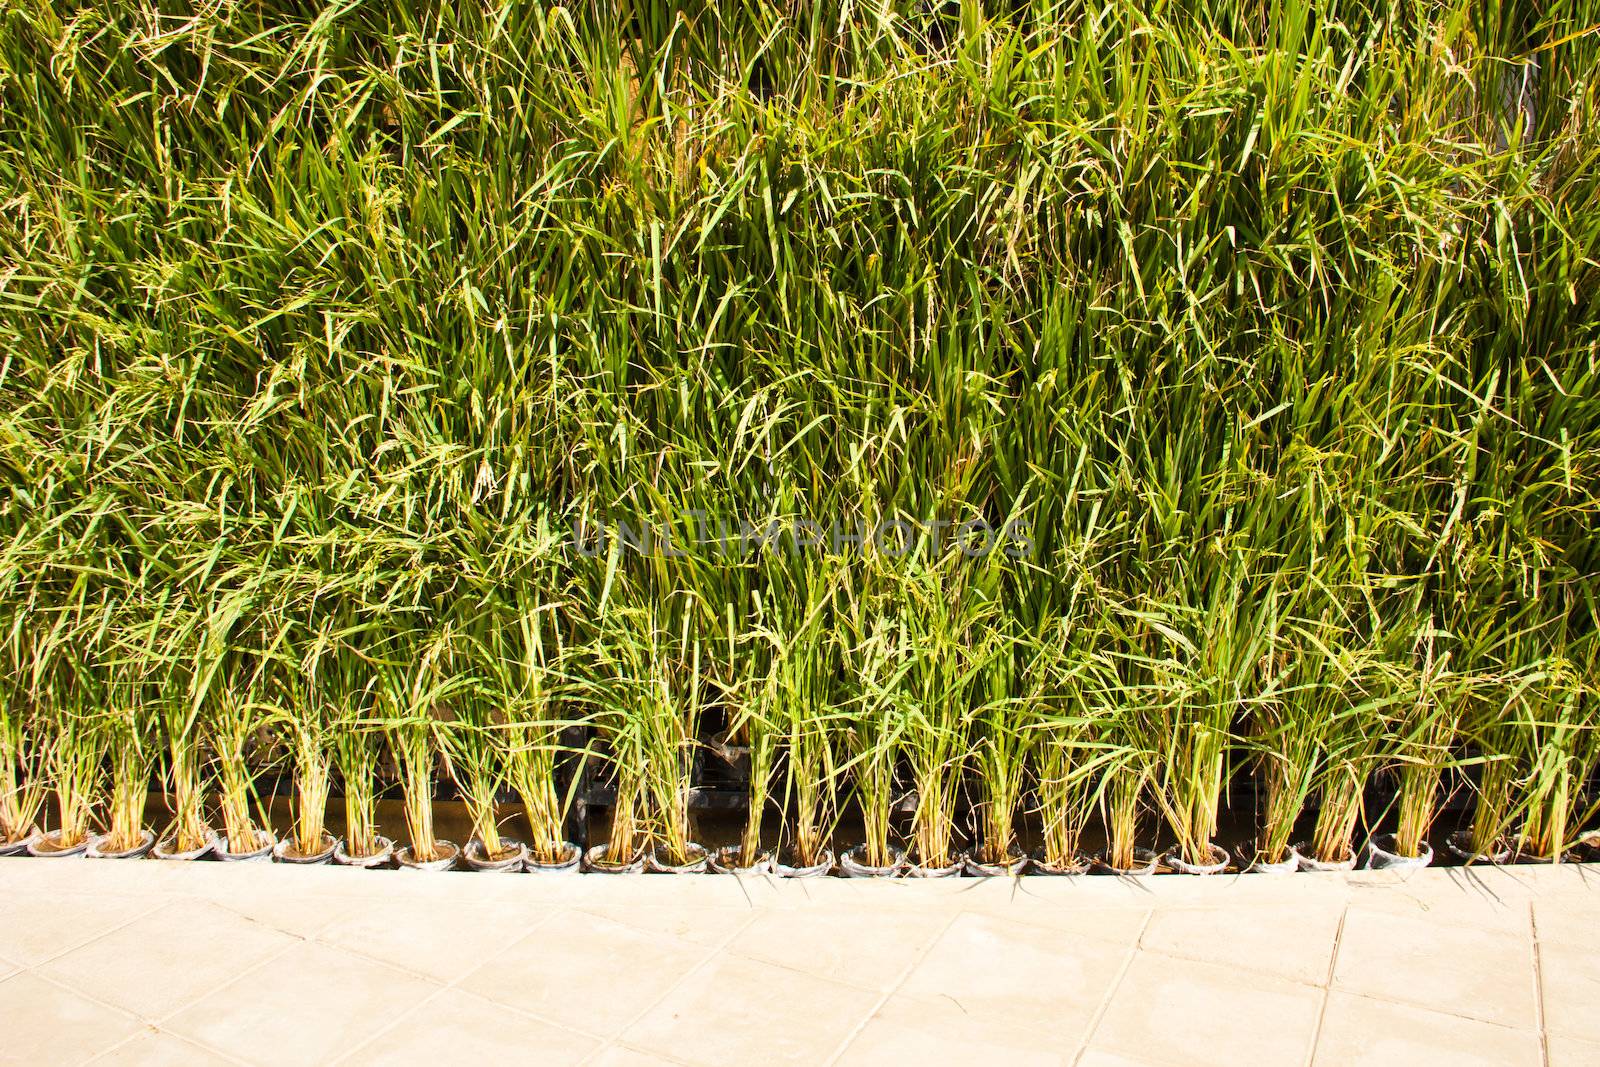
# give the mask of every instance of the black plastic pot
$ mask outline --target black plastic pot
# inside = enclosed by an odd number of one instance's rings
[[[78,858],[85,856],[89,843],[88,838],[69,848],[59,848],[54,844],[60,840],[61,830],[52,830],[37,835],[26,844],[27,855],[38,858]]]
[[[155,832],[147,829],[142,832],[140,842],[130,849],[113,851],[106,849],[110,838],[109,834],[96,835],[90,838],[85,854],[90,859],[137,859],[145,857],[156,844]]]
[[[874,866],[861,862],[866,850],[865,843],[851,847],[839,856],[839,866],[842,876],[852,878],[874,878],[897,877],[905,873],[906,863],[906,854],[904,850],[890,845],[889,850],[892,860],[888,866]]]
[[[321,839],[322,846],[313,854],[303,854],[294,848],[293,837],[286,837],[278,841],[272,850],[272,858],[277,862],[299,865],[325,865],[333,862],[335,853],[342,843],[330,833],[324,830]]]
[[[26,853],[28,845],[38,836],[39,832],[35,827],[17,839],[6,842],[0,842],[0,857],[13,856]]]
[[[461,848],[452,842],[441,840],[434,842],[436,849],[443,854],[434,860],[423,861],[414,858],[411,846],[403,846],[394,853],[395,861],[400,868],[406,870],[429,872],[438,872],[447,871],[454,867],[461,853]]]
[[[378,849],[369,855],[357,856],[348,853],[346,842],[341,839],[335,842],[332,860],[335,865],[366,869],[375,869],[385,867],[393,862],[395,847],[393,840],[377,834]]]
[[[467,843],[462,852],[462,861],[471,870],[486,873],[522,873],[526,859],[526,847],[520,842],[512,840],[502,840],[502,847],[506,854],[499,858],[491,859],[486,854],[481,840],[474,838]]]
[[[708,870],[710,858],[708,852],[703,846],[690,842],[686,847],[688,857],[685,862],[676,864],[664,861],[655,849],[651,849],[646,856],[646,867],[651,873],[664,874],[703,874]]]
[[[583,869],[592,873],[605,874],[637,874],[643,871],[645,864],[644,851],[636,852],[630,860],[618,863],[609,858],[610,844],[592,846],[583,856]]]
[[[165,837],[158,841],[149,854],[155,859],[171,861],[196,861],[211,855],[218,846],[219,839],[216,833],[208,829],[206,833],[205,843],[195,849],[179,852],[176,848],[176,841],[174,836]]]
[[[1462,829],[1451,832],[1447,837],[1446,844],[1448,851],[1468,865],[1482,864],[1501,865],[1510,861],[1513,851],[1510,845],[1503,841],[1498,842],[1494,850],[1487,853],[1475,852],[1472,848],[1470,830]]]
[[[272,832],[265,829],[256,829],[257,843],[253,849],[237,852],[231,851],[228,835],[224,834],[218,835],[215,853],[218,859],[225,862],[269,862],[277,842]]]
[[[525,857],[524,868],[527,872],[535,874],[575,874],[579,871],[583,855],[582,848],[571,842],[563,842],[563,857],[555,862],[548,862],[536,859],[530,851]]]

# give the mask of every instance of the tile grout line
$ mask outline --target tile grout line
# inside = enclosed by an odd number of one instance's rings
[[[152,1024],[147,1024],[145,1030],[134,1034],[84,1061],[85,1067],[98,1063],[120,1050],[130,1046],[142,1037],[148,1031],[171,1039],[240,1067],[248,1067],[247,1062],[196,1040]]]
[[[1153,921],[1157,908],[1153,903],[1148,910],[1127,956],[1086,1027],[1072,1060],[1073,1064],[1079,1064],[1088,1051],[1099,1026],[1108,1012],[1113,999],[1120,988],[1139,953],[1143,951],[1143,939]]]
[[[1541,1062],[1544,1067],[1550,1067],[1549,1039],[1544,1002],[1544,983],[1542,961],[1542,951],[1534,902],[1531,898],[1528,903],[1529,927],[1532,942],[1535,1018],[1539,1041]]]
[[[869,1012],[856,1024],[824,1062],[824,1067],[829,1067],[842,1057],[883,1007],[904,985],[916,968],[922,963],[960,918],[969,913],[963,909],[957,909],[905,966],[891,987],[886,991],[879,993]]]
[[[615,1035],[609,1038],[584,1061],[588,1062],[612,1048],[624,1044],[624,1034],[685,984],[693,977],[709,966],[720,956],[726,954],[729,946],[762,913],[757,908],[751,907],[744,921],[738,924],[723,938],[707,950],[705,956],[694,964],[655,998],[616,1028]],[[681,1062],[672,1057],[653,1050],[652,1055]]]
[[[1333,988],[1334,977],[1336,973],[1342,944],[1342,938],[1350,907],[1348,900],[1343,906],[1333,942],[1333,948],[1322,988],[1323,994],[1304,1061],[1305,1067],[1311,1067],[1315,1060],[1322,1036],[1322,1031]]]
[[[388,967],[438,986],[413,1007],[419,1009],[450,991],[456,991],[484,1002],[497,1010],[508,1011],[567,1033],[597,1041],[606,1040],[599,1034],[582,1031],[538,1013],[499,1002],[462,988],[460,984],[495,957],[487,958],[453,979],[446,980],[340,945],[332,945],[318,940],[320,946],[349,954],[365,961]],[[402,1014],[330,1062],[336,1064],[345,1062],[399,1027],[406,1019]],[[544,914],[520,937],[495,955],[512,952],[554,919],[571,909],[564,908]]]

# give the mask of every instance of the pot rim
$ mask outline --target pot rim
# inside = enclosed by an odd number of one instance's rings
[[[1494,851],[1486,853],[1476,853],[1471,848],[1471,830],[1467,828],[1460,828],[1449,833],[1446,838],[1446,848],[1451,854],[1464,861],[1466,865],[1486,864],[1501,865],[1510,861],[1515,854],[1512,844],[1504,839],[1496,839]]]
[[[176,844],[176,834],[170,834],[160,838],[152,848],[151,855],[156,859],[164,861],[194,861],[199,860],[214,852],[219,842],[218,833],[208,826],[205,833],[206,843],[198,848],[184,852],[173,851]]]
[[[771,850],[762,850],[752,864],[727,863],[728,858],[742,858],[742,845],[727,845],[713,851],[711,857],[711,868],[715,873],[730,874],[737,876],[755,876],[773,874],[773,854]]]
[[[473,870],[489,873],[521,873],[527,856],[527,848],[521,841],[509,838],[502,839],[502,847],[511,854],[498,859],[489,859],[483,855],[484,847],[483,843],[479,838],[473,837],[462,847],[461,858]]]
[[[1232,858],[1226,849],[1213,841],[1207,843],[1207,849],[1214,860],[1209,864],[1193,864],[1184,859],[1176,847],[1165,851],[1160,858],[1160,863],[1176,873],[1203,876],[1219,874],[1225,872]]]
[[[692,874],[705,873],[710,863],[710,852],[704,846],[694,842],[688,842],[686,850],[690,857],[684,864],[673,864],[665,863],[658,859],[656,850],[652,848],[647,850],[644,855],[646,868],[652,873],[677,874]]]
[[[906,849],[893,845],[888,846],[892,859],[891,865],[882,867],[865,864],[858,858],[868,845],[864,842],[852,846],[839,854],[838,865],[841,871],[847,877],[862,878],[878,877],[889,878],[904,875],[906,867]]]
[[[394,854],[395,861],[402,869],[429,872],[440,872],[449,870],[461,856],[461,847],[452,842],[442,839],[436,839],[434,843],[435,848],[444,850],[445,855],[430,861],[420,861],[409,858],[413,847],[409,844],[397,848]]]
[[[228,846],[228,835],[225,831],[217,835],[215,849],[218,859],[227,862],[248,862],[271,857],[277,843],[276,835],[268,828],[256,827],[255,831],[258,844],[256,848],[242,853],[230,852]]]
[[[1023,874],[1031,863],[1031,858],[1013,845],[1008,851],[1007,861],[998,864],[981,862],[976,859],[971,849],[963,850],[958,857],[964,876],[981,878],[992,877],[1017,877]]]
[[[68,858],[83,857],[86,853],[93,836],[86,836],[83,841],[74,846],[64,849],[45,849],[44,845],[53,838],[58,839],[62,832],[59,828],[54,830],[41,831],[27,842],[25,850],[29,856],[37,858]]]
[[[598,874],[634,874],[642,871],[645,863],[645,851],[642,847],[636,851],[631,859],[625,863],[606,862],[605,857],[609,854],[610,842],[589,847],[584,853],[582,861],[584,869]]]
[[[140,843],[131,849],[118,851],[106,851],[101,848],[101,844],[109,841],[110,833],[91,835],[85,854],[88,858],[101,859],[131,859],[142,858],[149,853],[156,843],[156,835],[152,829],[146,828],[141,831]]]
[[[369,869],[380,867],[392,861],[395,845],[393,839],[382,835],[375,835],[380,847],[376,852],[366,856],[355,856],[348,853],[346,841],[341,838],[336,841],[333,857],[333,864],[341,866]]]
[[[1369,852],[1368,869],[1416,869],[1430,866],[1435,858],[1431,844],[1425,840],[1421,841],[1419,855],[1414,857],[1403,856],[1392,850],[1397,835],[1393,833],[1372,834],[1367,843]],[[1381,857],[1383,861],[1383,867],[1373,868],[1371,863]],[[1386,848],[1379,842],[1385,842],[1392,847]]]
[[[1115,867],[1108,862],[1106,850],[1098,851],[1091,859],[1090,873],[1123,877],[1142,877],[1153,876],[1161,862],[1161,856],[1156,850],[1141,846],[1134,846],[1134,859],[1139,866],[1125,869]]]
[[[322,850],[309,855],[293,854],[289,851],[293,848],[293,835],[287,835],[276,842],[273,848],[272,855],[274,861],[293,864],[314,865],[331,862],[335,852],[343,841],[324,828],[321,835],[326,845]]]
[[[781,853],[773,855],[771,868],[773,873],[782,878],[812,878],[828,876],[836,864],[836,857],[831,849],[825,848],[822,852],[823,857],[818,863],[802,866],[782,863]]]
[[[1337,861],[1322,861],[1315,858],[1309,841],[1302,841],[1291,844],[1290,851],[1298,858],[1300,871],[1315,873],[1333,873],[1353,871],[1359,859],[1359,851],[1353,846],[1347,846],[1348,852],[1346,857]]]
[[[578,845],[570,841],[563,841],[562,847],[565,858],[555,862],[542,861],[535,858],[530,848],[525,852],[524,869],[530,873],[563,873],[573,871],[579,868],[583,859],[583,849]]]
[[[1094,862],[1092,857],[1077,855],[1071,867],[1058,867],[1047,862],[1042,848],[1034,851],[1030,858],[1031,862],[1030,871],[1045,877],[1080,876],[1088,873]]]

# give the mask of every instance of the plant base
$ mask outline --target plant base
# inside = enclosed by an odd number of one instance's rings
[[[1502,841],[1497,841],[1492,851],[1485,853],[1475,852],[1472,847],[1470,830],[1456,830],[1447,835],[1446,846],[1450,853],[1463,861],[1466,865],[1483,864],[1499,865],[1507,863],[1511,859],[1513,850],[1510,845]]]
[[[1162,863],[1174,872],[1189,875],[1213,875],[1225,872],[1230,864],[1230,857],[1225,849],[1213,842],[1206,845],[1209,857],[1207,862],[1197,864],[1189,862],[1176,850],[1170,851],[1162,857]]]
[[[470,870],[487,873],[522,873],[527,856],[526,847],[520,842],[512,840],[502,841],[502,854],[498,857],[492,858],[488,856],[481,840],[474,838],[467,843],[462,852],[462,860]]]
[[[452,842],[440,840],[434,842],[434,848],[439,857],[431,860],[420,860],[415,858],[411,846],[404,846],[394,853],[395,862],[404,870],[435,872],[447,871],[454,867],[461,853],[461,848]]]
[[[296,847],[292,838],[287,837],[277,842],[272,851],[272,858],[277,862],[301,865],[325,865],[333,862],[335,852],[341,843],[325,830],[321,836],[321,847],[315,852],[308,854],[301,853]]]
[[[38,858],[72,858],[85,856],[89,843],[87,838],[73,846],[61,847],[59,843],[62,831],[54,830],[37,835],[26,843],[27,855]]]
[[[861,844],[852,847],[840,855],[839,862],[840,871],[844,877],[855,878],[875,878],[896,877],[904,874],[906,863],[906,855],[905,850],[889,845],[891,864],[884,866],[874,866],[863,862],[867,845]]]
[[[1134,877],[1142,877],[1154,875],[1161,862],[1161,857],[1153,850],[1137,846],[1134,850],[1134,866],[1126,868],[1117,867],[1109,862],[1106,853],[1096,854],[1091,867],[1092,874]]]
[[[90,839],[85,854],[88,858],[99,859],[136,859],[145,857],[152,849],[156,843],[155,834],[150,830],[143,830],[139,843],[130,849],[113,851],[108,849],[110,834],[96,835]]]
[[[271,860],[277,841],[272,831],[264,829],[256,829],[256,846],[250,849],[236,852],[231,849],[227,834],[218,835],[215,853],[218,859],[225,862],[266,862]]]
[[[562,846],[562,857],[555,861],[546,861],[535,858],[530,849],[525,859],[524,868],[528,873],[541,874],[578,874],[583,856],[582,848],[571,842],[564,842]]]
[[[1368,869],[1415,870],[1425,868],[1432,863],[1434,855],[1431,846],[1426,842],[1421,842],[1419,855],[1412,857],[1399,854],[1395,849],[1395,834],[1381,834],[1373,837],[1368,843],[1368,860],[1366,865]]]
[[[963,852],[959,858],[963,874],[967,877],[1016,877],[1022,875],[1030,863],[1029,857],[1014,849],[1008,853],[1008,858],[1002,863],[989,863],[980,861],[970,852]]]
[[[162,839],[153,847],[150,854],[154,859],[172,861],[196,861],[208,856],[217,848],[219,840],[218,835],[208,828],[205,833],[205,841],[201,846],[183,851],[178,851],[175,836],[169,836]]]
[[[686,861],[676,864],[664,860],[656,850],[652,849],[646,854],[646,867],[651,873],[672,874],[704,874],[709,868],[709,853],[703,846],[690,842],[686,847]]]
[[[377,850],[365,855],[354,855],[349,852],[346,842],[340,840],[336,842],[332,859],[335,865],[366,869],[375,869],[388,866],[394,859],[395,846],[392,838],[376,835]]]
[[[602,844],[590,848],[584,855],[583,866],[585,870],[595,873],[606,874],[636,874],[643,871],[645,863],[644,851],[637,852],[630,860],[623,862],[613,861],[610,857],[610,844]]]
[[[773,857],[771,852],[763,851],[750,863],[744,863],[742,846],[735,845],[722,847],[712,854],[711,869],[716,873],[744,876],[757,876],[771,874],[773,870]]]

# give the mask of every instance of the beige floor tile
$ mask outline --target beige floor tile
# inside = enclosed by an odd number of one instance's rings
[[[1596,952],[1593,941],[1559,944],[1546,943],[1541,939],[1539,950],[1540,980],[1544,1010],[1544,1023],[1547,1031],[1587,1037],[1596,1037],[1596,1006],[1600,1004],[1600,956]]]
[[[0,955],[21,967],[35,966],[100,936],[155,909],[161,902],[153,899],[105,894],[65,894],[53,892],[9,891],[0,902]],[[72,862],[64,860],[31,860],[36,863]]]
[[[463,991],[448,988],[425,1003],[416,1015],[417,1025],[406,1019],[360,1047],[341,1065],[391,1065],[414,1064],[425,1067],[454,1063],[507,1064],[536,1062],[543,1065],[579,1064],[599,1049],[601,1042],[545,1023]]]
[[[571,911],[488,960],[461,981],[462,987],[492,1000],[591,1032],[612,1036],[663,995],[708,953],[706,949],[581,913]]]
[[[118,1045],[92,1061],[93,1067],[224,1067],[235,1062],[213,1051],[171,1034],[147,1027],[143,1032]]]
[[[130,1037],[142,1027],[137,1019],[30,973],[22,972],[0,982],[0,1064],[33,1067],[49,1064],[82,1062]]]
[[[624,1038],[633,1047],[662,1050],[689,1063],[715,1065],[766,1062],[789,1063],[820,1063],[825,1061],[870,1014],[878,999],[876,994],[758,961],[724,955],[694,974],[625,1031]]]
[[[1481,931],[1527,936],[1530,930],[1528,905],[1537,883],[1524,882],[1518,872],[1526,868],[1486,869],[1447,868],[1420,872],[1392,882],[1355,882],[1350,886],[1350,906],[1438,924],[1462,926]],[[1365,878],[1388,872],[1361,872]]]
[[[1127,949],[1094,939],[980,915],[960,915],[911,972],[900,991],[907,996],[945,1004],[983,1023],[1019,1025],[1076,1046],[1127,959]]]
[[[437,990],[439,985],[406,972],[313,942],[303,942],[168,1019],[164,1028],[246,1061],[281,1066],[326,1063],[360,1045]]]
[[[1562,1034],[1548,1034],[1547,1039],[1548,1067],[1593,1067],[1600,1062],[1600,1041],[1593,1041]]]
[[[1310,1050],[1324,993],[1320,989],[1251,971],[1140,952],[1123,978],[1093,1036],[1093,1045],[1103,1050],[1160,1062],[1190,1065],[1301,1064]]]
[[[837,1064],[865,1067],[888,1064],[1003,1063],[1010,1067],[1056,1067],[1072,1063],[1076,1044],[1048,1042],[1032,1031],[971,1018],[947,1002],[917,1000],[895,996],[889,998],[847,1046]]]
[[[586,1062],[585,1067],[675,1067],[682,1062],[619,1044],[615,1044],[606,1047]]]
[[[1139,943],[1143,949],[1209,962],[1228,964],[1314,985],[1326,985],[1343,907],[1315,903],[1305,907],[1197,908],[1165,908],[1156,910]]]
[[[373,902],[322,931],[320,941],[450,983],[537,930],[552,913],[521,906],[454,904],[444,908],[435,902],[402,900]]]
[[[1580,898],[1566,897],[1537,900],[1533,905],[1533,915],[1538,943],[1542,946],[1583,945],[1600,943],[1600,884],[1596,884],[1592,892]]]
[[[1128,945],[1143,931],[1150,913],[1149,907],[1105,906],[1090,899],[1083,903],[1058,893],[1045,897],[1024,889],[1004,897],[992,895],[970,900],[964,909],[967,913],[988,915],[1016,923],[1045,927],[1082,936]],[[1059,881],[1088,882],[1088,878],[1072,878]]]
[[[1541,1062],[1538,1034],[1388,1002],[1336,992],[1329,995],[1314,1062],[1317,1067],[1339,1067],[1368,1064],[1378,1067],[1400,1064],[1482,1065],[1488,1067],[1534,1067]]]
[[[1531,938],[1352,907],[1345,918],[1334,979],[1334,988],[1511,1026],[1529,1028],[1536,1024],[1533,959]]]
[[[1091,1047],[1085,1050],[1075,1063],[1075,1067],[1160,1067],[1158,1061],[1143,1059],[1095,1047]]]
[[[368,906],[341,896],[261,892],[246,894],[232,894],[219,897],[216,904],[265,925],[302,939],[312,937],[351,916],[363,913]]]
[[[949,922],[948,917],[924,911],[902,912],[832,907],[827,909],[763,911],[729,943],[729,951],[850,984],[886,991],[894,987],[931,941]]]
[[[40,973],[149,1020],[159,1019],[222,985],[240,972],[299,942],[289,935],[204,901],[178,900],[37,968]]]
[[[580,910],[648,933],[665,935],[684,942],[712,947],[723,944],[758,913],[750,907],[627,905],[583,905]]]

